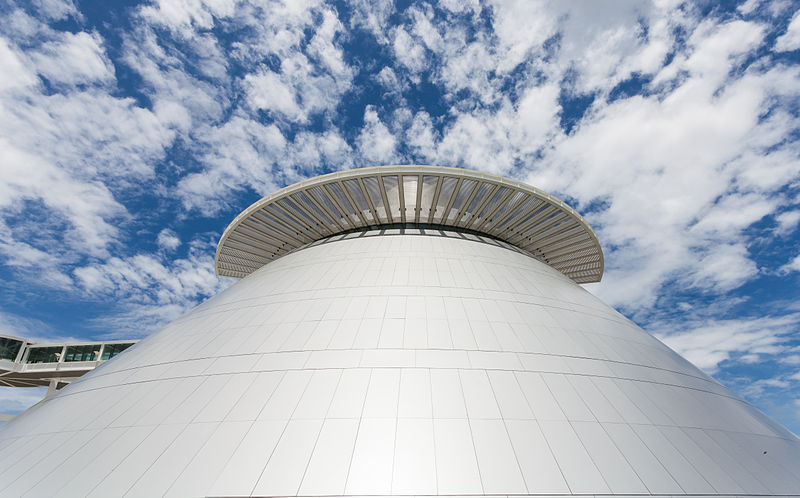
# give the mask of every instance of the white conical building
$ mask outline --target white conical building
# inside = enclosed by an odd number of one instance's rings
[[[351,495],[478,496],[490,495],[765,496],[800,494],[800,440],[577,285],[601,279],[604,259],[595,234],[579,215],[556,198],[514,181],[463,170],[414,166],[350,170],[305,181],[260,200],[237,217],[222,237],[216,257],[216,272],[242,280],[0,428],[0,496],[347,496]]]

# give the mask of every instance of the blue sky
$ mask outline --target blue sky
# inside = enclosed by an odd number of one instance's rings
[[[334,3],[294,0],[280,3],[227,0],[98,1],[8,0],[0,6],[0,302],[0,332],[45,341],[143,337],[232,283],[213,275],[213,254],[220,234],[237,213],[266,193],[311,176],[359,166],[417,163],[466,167],[523,180],[561,197],[586,216],[599,235],[606,257],[606,277],[589,289],[798,434],[800,430],[800,3],[778,0],[735,2],[624,1],[600,2],[469,1],[417,2],[358,1]],[[41,391],[0,389],[0,412],[18,412],[42,397]]]

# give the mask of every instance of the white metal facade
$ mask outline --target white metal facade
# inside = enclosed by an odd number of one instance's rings
[[[426,234],[410,230],[349,234],[308,247],[273,261],[0,429],[0,496],[120,496],[562,495],[800,495],[800,444],[797,438],[550,266],[499,243],[464,234]]]

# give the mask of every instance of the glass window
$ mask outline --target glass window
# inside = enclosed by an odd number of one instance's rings
[[[17,340],[9,338],[0,337],[0,359],[12,361],[16,359],[18,353],[22,345],[22,341]]]
[[[356,180],[350,179],[352,180],[344,180],[343,183],[351,197],[357,205],[359,210],[368,222],[374,222],[373,216],[368,204],[365,196]]]
[[[336,201],[344,212],[339,214],[345,215],[340,219],[346,222],[350,222],[352,225],[356,226],[360,225],[360,221],[355,213],[357,211],[352,206],[339,183],[331,183],[323,186],[328,191],[329,197],[332,195],[334,200]]]
[[[393,222],[397,222],[401,221],[399,201],[399,195],[398,176],[386,176],[382,178],[386,195],[390,210],[390,214]]]
[[[333,204],[329,197],[325,193],[321,186],[310,187],[307,191],[320,205],[336,218],[341,218],[341,214],[337,208]],[[322,214],[322,212],[318,210],[315,211]],[[335,228],[332,224],[331,228]]]
[[[418,180],[418,176],[414,175],[402,175],[403,187],[404,205],[406,220],[409,221],[416,220]]]
[[[381,222],[387,221],[386,213],[377,177],[367,177],[362,180],[371,202],[376,211]]]
[[[68,346],[66,350],[64,362],[94,361],[99,357],[100,344],[96,344],[94,345],[84,345]]]
[[[423,223],[427,221],[433,207],[432,204],[435,193],[436,187],[438,183],[439,177],[435,176],[423,176],[422,192],[420,202],[421,215],[420,220]]]
[[[63,348],[59,345],[54,347],[29,347],[29,352],[26,363],[55,363],[59,361]]]
[[[121,343],[117,344],[105,344],[102,355],[101,360],[107,360],[112,358],[123,351],[129,347],[133,345],[133,343]]]
[[[435,222],[442,222],[444,217],[444,213],[455,189],[458,179],[453,177],[443,177],[442,185],[435,210]]]
[[[447,219],[451,222],[457,221],[456,216],[461,209],[466,201],[472,193],[477,184],[477,180],[465,179],[462,183],[460,188],[456,196],[450,212]]]

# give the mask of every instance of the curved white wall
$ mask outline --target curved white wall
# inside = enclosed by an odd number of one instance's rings
[[[522,254],[493,244],[440,236],[386,235],[325,242],[281,258],[246,278],[0,429],[0,496],[50,496],[349,495],[702,494],[747,495],[800,494],[800,444],[794,436],[555,270]]]

